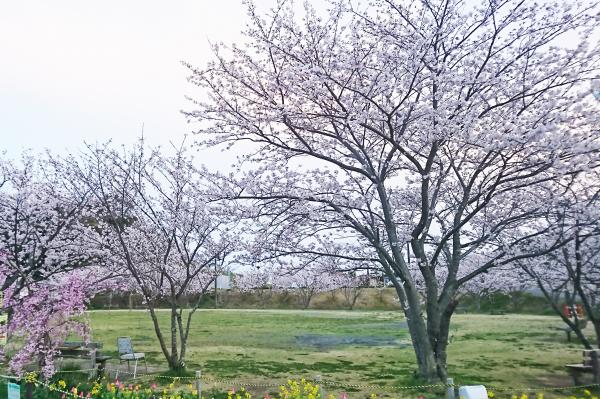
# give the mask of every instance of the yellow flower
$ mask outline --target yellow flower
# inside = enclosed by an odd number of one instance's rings
[[[586,389],[583,391],[586,396],[591,396],[591,391],[590,391],[587,389]]]
[[[36,383],[37,381],[37,374],[34,372],[30,372],[25,375],[25,381],[28,383]]]
[[[494,398],[494,394],[493,391],[489,391],[488,393],[488,397],[490,398]]]
[[[96,382],[92,388],[90,392],[93,396],[98,395],[100,393],[102,385],[97,382]]]

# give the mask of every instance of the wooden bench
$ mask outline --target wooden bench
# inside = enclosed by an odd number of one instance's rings
[[[600,380],[600,368],[599,364],[600,353],[600,349],[596,349],[592,350],[583,350],[583,362],[580,364],[569,364],[565,365],[572,377],[575,385],[580,385],[579,377],[583,373],[592,373],[594,377],[594,382],[599,384]]]
[[[106,362],[112,357],[103,355],[99,351],[103,345],[102,343],[92,342],[88,343],[71,341],[72,342],[64,342],[58,349],[60,352],[60,357],[65,358],[88,359],[90,360],[90,370],[93,370],[90,376],[99,378],[102,377],[106,368]]]

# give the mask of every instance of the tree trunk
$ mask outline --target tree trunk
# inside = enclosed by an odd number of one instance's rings
[[[459,302],[454,299],[450,300],[445,307],[439,307],[436,301],[436,306],[428,306],[428,315],[424,318],[418,292],[408,284],[401,284],[395,281],[394,285],[403,308],[417,361],[418,369],[418,376],[429,383],[445,382],[448,375],[447,368],[447,350],[451,317]]]
[[[430,335],[426,324],[426,320],[421,311],[421,305],[419,295],[415,287],[408,281],[401,282],[389,266],[384,258],[380,256],[381,262],[395,289],[404,313],[411,338],[413,349],[415,353],[418,367],[417,374],[421,379],[431,383],[440,382],[440,377],[438,371],[439,366],[436,358],[435,347],[431,345]],[[445,358],[441,368],[443,371],[442,375],[446,375],[445,364]]]
[[[439,320],[437,324],[438,326],[438,332],[436,336],[429,338],[432,340],[434,348],[435,356],[437,367],[437,374],[441,382],[445,382],[448,376],[447,367],[447,348],[449,340],[449,335],[451,318],[458,304],[457,300],[454,299],[450,301],[445,309],[440,309]]]
[[[407,306],[404,311],[412,341],[413,346],[417,360],[419,377],[429,382],[435,382],[439,380],[438,373],[438,365],[436,361],[436,357],[429,336],[424,318],[421,309],[418,293],[405,287],[406,300]]]
[[[181,360],[179,356],[177,337],[178,334],[177,307],[174,303],[171,306],[171,355],[169,361],[169,368],[172,370],[181,370],[184,368]]]
[[[596,339],[596,345],[600,350],[600,321],[597,320],[593,322],[593,326],[595,331]]]
[[[162,333],[154,307],[148,301],[148,307],[155,331],[158,340],[162,351],[170,366],[170,362],[171,356],[166,345],[164,337]]]
[[[172,304],[171,311],[171,329],[170,327],[171,335],[171,350],[169,351],[165,337],[162,333],[156,312],[153,306],[149,303],[148,308],[159,344],[167,362],[170,370],[174,370],[178,371],[184,369],[184,361],[183,357],[184,353],[180,355],[178,352],[177,342],[178,326],[178,320],[177,307]],[[185,346],[185,343],[181,344]]]

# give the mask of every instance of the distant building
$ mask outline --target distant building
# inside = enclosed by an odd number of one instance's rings
[[[217,289],[224,289],[226,290],[231,289],[231,279],[229,275],[221,275],[217,277],[216,282]]]

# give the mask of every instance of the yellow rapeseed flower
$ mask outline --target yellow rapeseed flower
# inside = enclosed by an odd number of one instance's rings
[[[37,374],[34,372],[30,372],[25,375],[25,382],[30,383],[36,383],[37,381]]]

